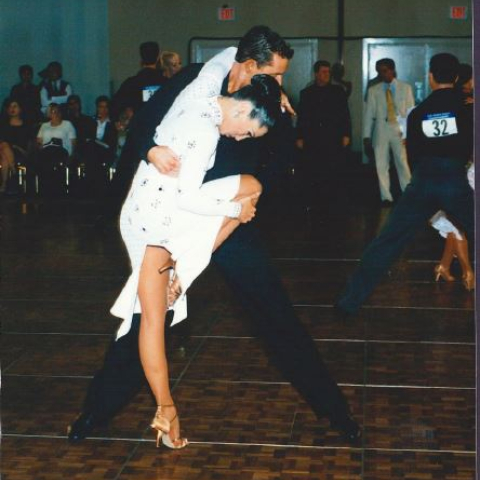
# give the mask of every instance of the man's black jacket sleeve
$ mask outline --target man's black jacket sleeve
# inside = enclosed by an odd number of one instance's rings
[[[148,151],[155,145],[153,138],[157,127],[172,105],[175,99],[182,90],[196,78],[203,65],[201,64],[191,64],[183,69],[170,80],[162,89],[158,90],[140,110],[135,114],[129,131],[128,142],[130,142],[131,151],[136,158],[141,159],[146,159]]]

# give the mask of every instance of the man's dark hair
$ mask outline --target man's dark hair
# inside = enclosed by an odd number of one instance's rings
[[[255,26],[248,31],[240,40],[237,53],[235,59],[237,62],[242,63],[249,59],[254,59],[259,68],[272,62],[273,54],[278,54],[281,58],[292,59],[294,51],[277,32],[273,32],[268,26]]]
[[[102,96],[98,96],[95,101],[96,106],[97,106],[102,102],[106,102],[109,107],[110,105],[110,101],[109,97],[105,95],[100,95]]]
[[[430,58],[430,63],[429,70],[432,74],[435,81],[440,84],[444,83],[454,83],[458,75],[460,66],[459,62],[457,57],[449,53],[439,53]]]
[[[376,63],[376,67],[377,71],[382,66],[384,66],[391,70],[395,70],[396,66],[394,60],[390,58],[385,58],[378,60]]]
[[[321,67],[326,67],[331,68],[331,66],[330,62],[323,60],[319,60],[314,64],[313,69],[314,73],[317,73]]]
[[[158,43],[153,41],[149,41],[141,44],[140,47],[140,56],[143,64],[153,64],[157,62],[160,51]]]
[[[31,65],[25,64],[20,66],[18,71],[20,76],[24,73],[22,72],[27,72],[27,71],[31,73],[33,77],[33,69]]]

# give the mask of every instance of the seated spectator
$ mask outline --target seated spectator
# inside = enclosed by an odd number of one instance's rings
[[[96,133],[96,138],[95,143],[111,151],[115,150],[117,138],[116,130],[114,125],[110,119],[110,99],[106,96],[99,96],[96,100],[96,112],[95,119],[97,124]]]
[[[71,85],[69,83],[62,79],[62,65],[58,62],[51,62],[40,74],[44,79],[40,85],[40,90],[41,108],[43,113],[46,114],[48,106],[53,103],[60,105],[66,105],[69,96],[73,93]],[[61,113],[67,113],[65,111]]]
[[[112,109],[113,117],[117,118],[120,112],[124,110],[127,106],[132,108],[136,113],[147,100],[160,88],[165,84],[167,80],[158,68],[158,65],[160,52],[158,42],[149,42],[145,42],[140,45],[140,52],[142,68],[136,75],[126,79],[112,98]]]
[[[77,95],[69,95],[67,102],[67,118],[73,125],[75,129],[77,137],[75,152],[77,158],[81,163],[85,155],[86,147],[87,143],[95,140],[97,127],[95,120],[90,116],[82,114],[82,106],[80,97]]]
[[[174,52],[164,51],[161,55],[160,59],[161,67],[162,72],[165,78],[171,78],[182,69],[182,64],[181,59],[178,53]]]
[[[73,154],[76,141],[76,132],[71,122],[67,120],[63,120],[62,113],[59,105],[53,103],[49,106],[48,113],[50,120],[42,124],[37,135],[37,143],[40,149],[38,157],[38,167],[41,183],[48,185],[52,180],[51,175],[52,171],[58,171],[60,167],[66,167]],[[58,188],[58,185],[50,186]],[[47,193],[50,190],[46,188]]]
[[[96,113],[95,117],[96,125],[96,135],[94,141],[90,142],[88,148],[88,152],[85,157],[86,175],[88,187],[92,194],[98,196],[103,193],[106,186],[108,168],[112,165],[115,159],[117,140],[117,132],[115,126],[111,121],[109,116],[110,104],[109,98],[105,96],[101,96],[96,99]]]
[[[115,126],[117,133],[117,146],[114,165],[115,166],[117,160],[119,159],[126,141],[129,129],[129,125],[134,113],[132,107],[126,107],[120,114],[117,121],[115,122]]]
[[[22,113],[24,120],[32,125],[40,122],[42,118],[39,87],[32,83],[33,77],[33,68],[29,65],[23,65],[19,67],[20,83],[13,86],[9,97],[17,99],[22,106]]]
[[[0,193],[4,193],[7,189],[8,180],[11,174],[15,172],[15,167],[17,163],[26,164],[32,148],[33,132],[32,127],[23,119],[23,110],[20,103],[17,99],[10,98],[5,101],[0,122],[0,154],[1,178]]]

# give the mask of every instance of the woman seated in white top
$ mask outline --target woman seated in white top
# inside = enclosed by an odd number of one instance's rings
[[[48,111],[49,121],[42,124],[37,135],[37,144],[39,148],[38,161],[38,166],[41,182],[51,183],[52,177],[51,172],[56,169],[58,165],[66,166],[73,154],[76,142],[76,132],[71,122],[63,119],[59,105],[55,104],[51,104]]]
[[[255,178],[249,175],[236,175],[222,178],[202,185],[206,171],[213,166],[217,144],[221,134],[240,140],[264,135],[280,115],[280,88],[275,79],[264,75],[253,77],[251,84],[228,96],[219,96],[222,84],[234,61],[236,48],[224,51],[205,65],[196,79],[182,91],[157,129],[155,139],[157,144],[167,146],[181,158],[181,167],[177,178],[161,174],[154,165],[141,161],[121,213],[120,228],[132,264],[132,273],[111,311],[115,315],[124,319],[116,338],[128,333],[133,312],[141,312],[139,344],[141,362],[158,406],[152,425],[157,431],[157,446],[160,439],[169,448],[183,448],[188,442],[180,436],[180,424],[170,392],[168,370],[164,341],[164,328],[169,282],[168,271],[174,259],[178,291],[171,291],[169,302],[174,310],[174,324],[186,317],[185,290],[209,263],[212,252],[241,224],[249,221],[255,216],[255,204],[262,187]]]
[[[37,135],[37,141],[38,145],[41,149],[45,149],[48,147],[57,147],[65,151],[68,157],[72,156],[76,140],[76,133],[75,129],[70,121],[64,119],[59,105],[53,103],[49,105],[48,114],[49,121],[42,124]]]

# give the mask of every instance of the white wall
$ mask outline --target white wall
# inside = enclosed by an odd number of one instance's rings
[[[4,99],[9,93],[12,85],[18,82],[18,67],[22,64],[30,64],[34,69],[34,80],[37,84],[41,79],[37,74],[51,61],[59,61],[63,64],[64,79],[71,82],[74,92],[81,96],[85,113],[93,113],[95,96],[109,93],[109,81],[110,77],[108,51],[108,25],[107,0],[0,0],[0,63],[1,67],[0,84],[0,99]]]

